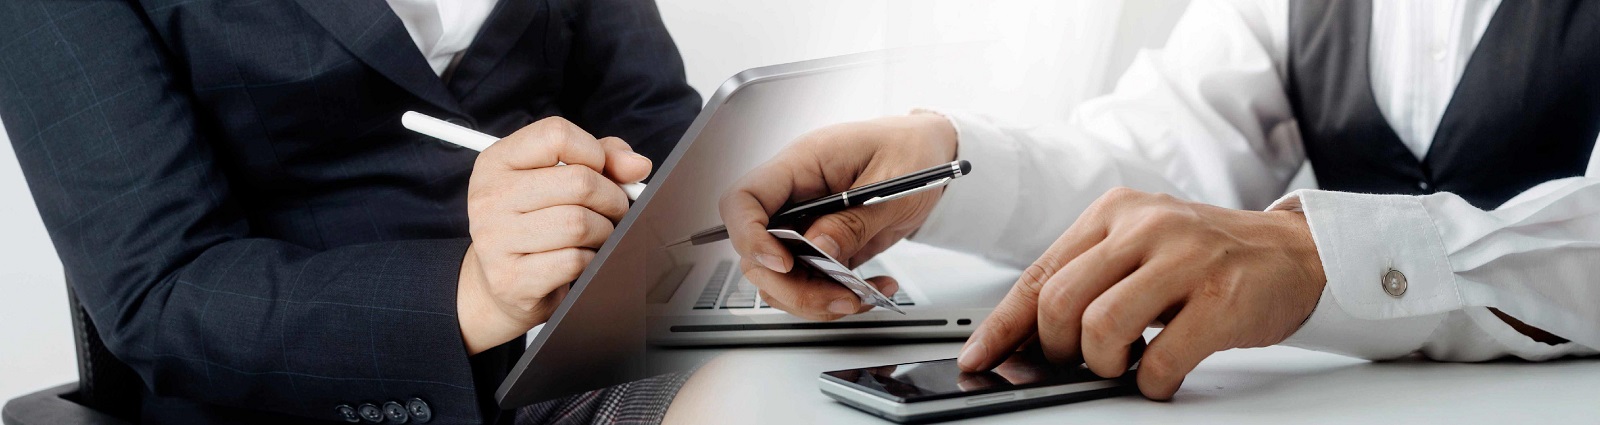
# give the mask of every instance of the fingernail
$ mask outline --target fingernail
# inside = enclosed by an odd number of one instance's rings
[[[833,257],[839,257],[840,246],[832,237],[825,234],[821,234],[812,240],[812,243],[825,253]]]
[[[784,268],[782,260],[777,257],[770,254],[758,254],[756,257],[756,261],[769,269],[779,273],[786,273],[789,271]]]
[[[855,314],[858,308],[857,303],[847,299],[838,299],[829,304],[828,309],[831,313],[845,315]]]
[[[958,356],[958,364],[963,370],[974,371],[978,369],[982,366],[978,357],[985,347],[981,340],[974,339],[967,344]]]

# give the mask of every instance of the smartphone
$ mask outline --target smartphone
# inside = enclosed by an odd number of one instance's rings
[[[769,229],[769,233],[778,239],[781,244],[803,264],[820,274],[828,276],[832,280],[846,287],[859,297],[861,302],[890,310],[902,314],[906,314],[891,299],[883,294],[874,286],[864,280],[848,267],[817,248],[797,232],[785,229]]]
[[[1141,337],[1130,350],[1131,365],[1128,372],[1117,378],[1107,379],[1096,375],[1079,361],[1068,365],[1052,364],[1035,350],[1017,352],[993,370],[979,373],[961,373],[955,359],[947,359],[825,372],[819,376],[821,392],[849,406],[898,423],[920,423],[973,417],[1018,410],[1137,393],[1134,377],[1145,345]]]

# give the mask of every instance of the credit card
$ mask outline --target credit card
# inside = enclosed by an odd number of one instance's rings
[[[791,230],[781,229],[768,229],[795,257],[815,270],[828,276],[833,280],[855,293],[863,303],[887,309],[902,314],[906,314],[891,299],[883,294],[849,268],[814,246],[800,234]]]

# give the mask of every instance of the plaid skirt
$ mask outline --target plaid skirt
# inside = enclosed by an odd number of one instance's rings
[[[676,393],[692,372],[680,372],[658,376],[520,408],[516,413],[514,423],[518,425],[538,425],[547,424],[570,425],[588,424],[611,425],[659,424]]]

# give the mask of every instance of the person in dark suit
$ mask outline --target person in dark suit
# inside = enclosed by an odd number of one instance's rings
[[[434,71],[390,6],[379,0],[222,1],[218,0],[13,0],[0,4],[0,114],[70,282],[110,350],[143,378],[142,421],[154,423],[287,423],[314,422],[506,423],[514,417],[492,403],[493,390],[522,350],[522,334],[544,321],[628,206],[616,183],[641,180],[666,157],[699,110],[700,98],[686,83],[681,59],[652,2],[635,0],[499,1],[443,77]],[[480,155],[408,132],[398,122],[405,110],[416,110],[507,138]]]

